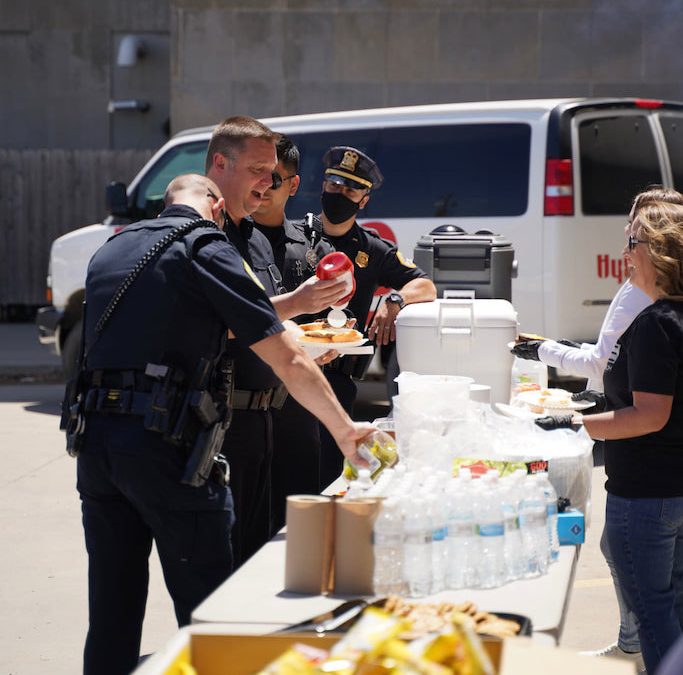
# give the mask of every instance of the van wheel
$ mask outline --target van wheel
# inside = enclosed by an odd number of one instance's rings
[[[62,360],[62,367],[65,378],[67,382],[75,375],[80,350],[82,327],[83,329],[82,319],[75,323],[64,341],[61,352]]]
[[[395,345],[394,345],[391,350],[386,366],[386,387],[387,395],[390,406],[392,405],[392,397],[398,394],[398,384],[394,380],[400,373],[400,367],[398,363]]]

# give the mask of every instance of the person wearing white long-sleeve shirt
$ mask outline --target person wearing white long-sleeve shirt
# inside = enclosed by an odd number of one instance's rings
[[[587,389],[603,392],[602,376],[608,359],[617,340],[634,319],[643,309],[651,304],[652,300],[642,291],[626,281],[620,288],[609,307],[601,328],[596,344],[584,343],[578,348],[550,340],[543,341],[538,347],[538,357],[541,362],[568,372],[575,376],[588,378]]]

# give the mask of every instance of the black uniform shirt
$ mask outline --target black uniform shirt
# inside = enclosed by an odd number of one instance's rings
[[[661,430],[632,438],[605,441],[605,466],[608,479],[606,485],[608,492],[626,498],[659,498],[683,496],[683,303],[666,300],[659,300],[641,312],[617,342],[604,373],[605,393],[611,410],[632,406],[633,402],[632,392],[636,391],[673,396],[672,410],[668,421]]]
[[[399,290],[411,280],[429,276],[413,264],[406,261],[396,247],[390,242],[381,238],[376,232],[362,227],[355,222],[351,229],[341,237],[327,236],[334,249],[343,252],[354,262],[354,272],[356,284],[356,290],[347,308],[357,319],[359,329],[364,328],[375,291],[380,286]]]
[[[225,226],[225,231],[229,239],[235,246],[249,265],[263,286],[269,298],[279,294],[273,275],[274,260],[272,248],[266,237],[255,227],[251,219],[242,219],[238,227],[230,220]],[[278,386],[280,381],[270,367],[264,362],[250,349],[243,344],[230,341],[228,347],[228,352],[235,361],[235,388],[258,391]]]
[[[86,285],[85,337],[88,350],[87,365],[89,369],[144,369],[148,362],[177,366],[191,376],[200,357],[210,358],[218,355],[223,333],[230,328],[244,347],[284,330],[267,296],[246,270],[243,259],[220,230],[208,227],[195,230],[172,244],[155,260],[147,265],[125,294],[96,341],[94,327],[121,283],[138,262],[161,238],[187,222],[201,218],[195,209],[175,204],[164,210],[159,218],[132,224],[109,239],[95,254],[89,263]]]
[[[317,264],[324,256],[334,250],[330,243],[322,237],[322,231],[316,232],[307,226],[305,219],[293,221],[286,218],[281,227],[270,227],[255,223],[256,227],[266,236],[272,246],[275,262],[281,273],[284,287],[287,291],[293,291],[307,279],[314,275]],[[311,319],[310,315],[303,315],[295,319],[301,323]]]

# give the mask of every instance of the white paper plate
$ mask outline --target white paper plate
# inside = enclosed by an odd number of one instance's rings
[[[561,414],[562,412],[581,411],[594,406],[595,402],[581,401],[570,401],[564,406],[546,406],[537,400],[542,390],[529,391],[521,392],[515,396],[515,401],[522,403],[529,406],[543,407],[545,411],[552,411],[553,414]],[[565,393],[571,395],[571,393],[560,389],[547,389],[551,392]]]
[[[353,354],[357,355],[374,353],[374,347],[371,345],[365,345],[368,339],[364,338],[352,342],[326,343],[322,343],[302,341],[297,339],[298,344],[310,355],[315,358],[331,350],[335,350],[342,354]]]
[[[527,406],[514,406],[502,403],[494,403],[494,407],[504,416],[517,419],[533,419],[544,416],[533,412]]]

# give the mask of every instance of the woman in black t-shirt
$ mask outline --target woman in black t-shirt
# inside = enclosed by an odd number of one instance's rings
[[[639,621],[642,653],[648,672],[653,673],[666,652],[682,633],[683,617],[683,207],[659,202],[643,207],[631,225],[624,254],[630,274],[630,281],[653,299],[653,304],[642,311],[616,344],[604,373],[604,388],[610,412],[571,419],[572,424],[583,422],[592,437],[605,439],[605,456],[607,500],[606,529],[620,584]]]

